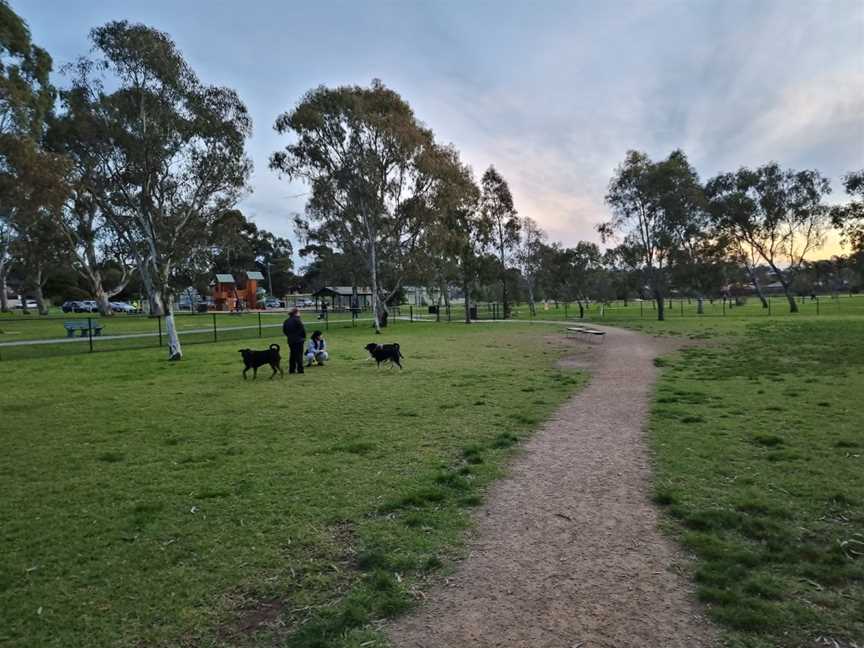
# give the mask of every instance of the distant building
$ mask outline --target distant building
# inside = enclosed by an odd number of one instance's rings
[[[213,304],[216,310],[229,311],[252,309],[258,308],[258,282],[264,282],[264,275],[258,271],[246,271],[241,273],[237,280],[232,274],[222,273],[215,275],[215,281],[211,283]]]
[[[372,291],[367,287],[356,287],[356,293],[354,288],[350,286],[326,286],[311,294],[317,309],[322,302],[326,302],[329,307],[339,309],[350,309],[354,307],[362,309],[367,309],[371,307],[372,297]]]

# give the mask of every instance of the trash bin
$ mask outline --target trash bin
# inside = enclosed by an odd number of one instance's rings
[[[201,313],[207,313],[208,311],[208,305],[205,301],[196,305],[196,312]]]
[[[470,319],[477,319],[477,307],[478,306],[474,305],[469,307],[469,315]]]
[[[432,305],[428,306],[428,313],[432,315],[437,314],[438,312],[438,306],[436,305]]]

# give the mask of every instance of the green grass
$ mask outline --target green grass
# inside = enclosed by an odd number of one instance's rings
[[[864,416],[860,405],[864,387],[864,318],[820,316],[764,319],[731,318],[708,324],[703,320],[629,321],[626,325],[651,332],[713,338],[712,343],[665,358],[651,419],[651,440],[655,461],[655,501],[667,510],[668,528],[696,558],[694,575],[699,596],[724,631],[727,645],[737,648],[811,647],[819,636],[850,642],[864,639]]]
[[[246,646],[274,644],[289,647],[378,645],[380,639],[368,622],[396,614],[412,604],[411,588],[430,573],[452,563],[471,512],[516,446],[582,382],[579,374],[553,368],[564,346],[538,343],[554,327],[474,325],[399,324],[381,339],[401,342],[406,370],[376,369],[361,347],[372,337],[367,328],[333,330],[328,339],[334,361],[301,377],[243,382],[237,342],[188,346],[182,363],[168,363],[157,348],[3,362],[0,383],[0,492],[0,644],[7,646]],[[267,335],[255,347],[283,340]]]

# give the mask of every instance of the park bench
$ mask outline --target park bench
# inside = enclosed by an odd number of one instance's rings
[[[607,332],[583,327],[568,327],[567,329],[568,333],[573,333],[589,335],[596,336],[602,340],[606,333]]]
[[[67,337],[74,337],[76,331],[81,331],[80,337],[87,337],[89,332],[92,328],[93,335],[100,336],[103,328],[103,324],[96,322],[91,322],[84,320],[77,320],[75,321],[64,321],[64,327],[67,332]]]

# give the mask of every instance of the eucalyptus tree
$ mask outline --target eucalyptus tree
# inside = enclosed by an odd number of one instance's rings
[[[658,319],[664,319],[669,266],[682,245],[682,231],[688,229],[688,223],[698,206],[700,191],[698,177],[682,151],[676,149],[664,160],[655,163],[644,153],[630,150],[611,180],[605,200],[612,210],[612,218],[598,227],[604,241],[620,236],[627,247],[638,254],[640,268],[656,302]]]
[[[506,180],[498,173],[494,166],[490,166],[484,174],[481,181],[480,209],[484,219],[492,225],[492,246],[499,260],[499,264],[503,312],[504,318],[509,318],[511,307],[507,286],[507,266],[519,242],[521,224],[514,206],[513,198]]]
[[[844,243],[850,245],[854,253],[864,253],[864,169],[846,174],[843,179],[843,184],[847,194],[851,197],[850,201],[844,205],[836,206],[831,209],[832,224],[841,232]]]
[[[528,295],[530,312],[536,315],[535,295],[539,276],[542,270],[542,251],[541,247],[546,240],[546,234],[536,221],[529,217],[525,217],[521,221],[520,227],[521,235],[514,257],[525,283]]]
[[[108,23],[90,32],[95,58],[83,58],[74,66],[72,87],[62,96],[69,112],[80,122],[83,135],[75,140],[76,156],[94,166],[91,173],[79,175],[85,189],[133,258],[148,297],[151,314],[165,314],[170,360],[181,359],[182,353],[172,311],[176,277],[184,266],[208,255],[210,227],[245,193],[252,163],[245,154],[245,141],[251,134],[251,121],[245,106],[232,89],[202,84],[167,34],[143,25],[123,21]]]
[[[480,191],[474,181],[471,169],[462,163],[454,146],[438,147],[434,168],[435,184],[429,203],[431,213],[424,229],[427,256],[431,259],[430,264],[438,275],[438,281],[443,292],[445,280],[459,277],[463,288],[465,307],[465,322],[470,323],[470,313],[472,286],[477,281],[482,265],[479,258],[491,238],[492,225],[479,208]]]
[[[792,291],[794,276],[803,265],[807,256],[822,245],[830,222],[829,210],[822,200],[831,192],[829,181],[816,170],[797,171],[783,168],[773,162],[753,170],[743,167],[736,172],[720,174],[706,184],[706,192],[711,204],[712,218],[717,229],[730,240],[753,249],[768,266],[782,287],[789,303],[790,312],[798,312],[798,307]]]
[[[420,124],[409,105],[394,91],[375,79],[370,87],[344,86],[334,88],[318,87],[308,92],[294,109],[279,116],[274,124],[278,133],[293,135],[293,141],[270,157],[270,167],[290,179],[306,181],[312,189],[306,208],[308,229],[317,233],[320,243],[324,233],[334,250],[352,251],[359,246],[368,271],[375,329],[380,333],[380,317],[387,310],[386,303],[399,290],[429,211],[423,207],[434,186],[435,147],[432,132]],[[386,291],[383,286],[382,273],[386,268],[390,282]]]
[[[6,0],[0,0],[0,310],[7,311],[6,282],[15,255],[28,255],[17,259],[24,266],[28,279],[36,290],[41,312],[48,312],[40,293],[49,259],[53,253],[50,229],[41,222],[55,210],[58,193],[64,189],[62,161],[41,149],[45,123],[54,102],[55,91],[49,79],[53,62],[46,51],[33,43],[28,26],[10,7]]]

